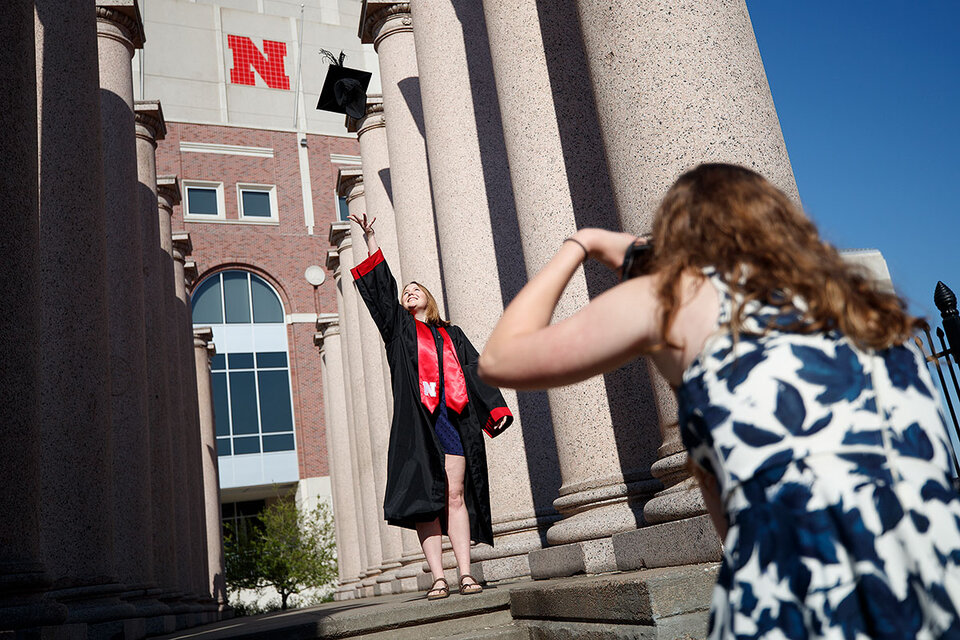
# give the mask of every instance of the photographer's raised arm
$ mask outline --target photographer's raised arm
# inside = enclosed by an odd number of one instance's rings
[[[635,236],[596,229],[582,229],[562,244],[554,258],[525,286],[507,308],[487,342],[479,362],[479,374],[488,384],[523,389],[535,389],[571,384],[617,367],[636,357],[659,340],[659,316],[654,277],[650,276],[632,279],[615,287],[598,297],[574,315],[554,325],[549,324],[558,301],[573,274],[586,257],[593,257],[612,269],[619,269],[627,247],[635,240]]]

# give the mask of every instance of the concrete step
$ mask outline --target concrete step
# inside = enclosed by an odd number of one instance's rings
[[[530,631],[525,627],[511,623],[494,627],[476,628],[475,630],[453,636],[441,636],[447,640],[530,640]]]

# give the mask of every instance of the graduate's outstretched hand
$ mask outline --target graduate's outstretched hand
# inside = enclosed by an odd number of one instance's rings
[[[376,219],[375,217],[368,221],[367,216],[365,213],[360,216],[351,214],[347,218],[358,224],[365,235],[371,235],[375,233],[373,226]]]

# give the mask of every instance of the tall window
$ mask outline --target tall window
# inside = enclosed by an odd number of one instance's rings
[[[218,454],[222,456],[235,456],[295,450],[294,426],[287,340],[283,308],[279,297],[270,285],[257,275],[245,271],[233,270],[211,275],[197,287],[192,297],[194,325],[212,326],[217,353],[212,360],[211,372]]]

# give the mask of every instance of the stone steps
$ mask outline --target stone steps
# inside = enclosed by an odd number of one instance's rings
[[[715,563],[536,581],[520,581],[490,585],[480,595],[462,596],[455,593],[443,600],[427,601],[422,593],[398,594],[330,603],[311,608],[248,618],[239,618],[166,636],[163,640],[300,640],[361,638],[365,640],[564,640],[576,638],[590,640],[673,640],[705,637],[708,609],[717,567]]]

